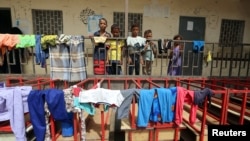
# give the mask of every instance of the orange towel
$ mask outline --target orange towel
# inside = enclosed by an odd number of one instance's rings
[[[7,47],[8,50],[12,50],[13,48],[13,46],[14,48],[16,44],[20,42],[19,41],[18,35],[8,34],[0,34],[0,41],[1,55],[3,56],[5,54],[6,50],[5,48]]]
[[[6,47],[9,51],[10,50],[15,47],[15,46],[19,41],[18,35],[8,34],[0,34],[0,66],[2,66],[4,61],[4,55],[6,52]]]

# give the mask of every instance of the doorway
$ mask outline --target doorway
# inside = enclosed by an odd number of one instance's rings
[[[0,8],[0,33],[9,33],[12,26],[11,15],[11,10],[8,8]]]
[[[193,41],[197,40],[202,41],[204,41],[205,37],[205,27],[206,29],[205,18],[203,17],[196,17],[180,16],[179,33],[183,38],[183,40]],[[186,42],[183,56],[182,69],[182,75],[191,75],[197,76],[202,75],[203,51],[202,49],[200,52],[194,52],[193,49],[193,42]]]
[[[11,10],[8,8],[0,8],[0,34],[2,34],[9,33],[11,29],[12,25],[11,16]],[[5,56],[4,58],[1,59],[2,62],[3,60],[2,65],[2,67],[0,64],[0,73],[8,73],[8,68]],[[0,57],[2,57],[1,55]]]

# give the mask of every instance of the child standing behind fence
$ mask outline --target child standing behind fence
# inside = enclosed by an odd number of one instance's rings
[[[180,35],[175,35],[173,39],[174,40],[174,44],[172,50],[172,52],[170,54],[170,60],[168,68],[168,75],[173,76],[181,75],[182,57],[183,46],[180,41],[179,43],[178,40],[182,40],[182,36]]]
[[[122,49],[124,46],[124,40],[114,39],[108,39],[106,43],[107,51],[107,57],[106,64],[110,65],[109,66],[107,69],[108,74],[115,75],[120,75],[122,71],[121,65],[123,64],[122,53]],[[116,38],[120,36],[120,29],[118,25],[117,24],[113,24],[111,27],[111,32],[114,38]]]
[[[139,75],[140,71],[140,63],[143,64],[143,60],[141,56],[141,50],[144,48],[146,39],[140,36],[138,36],[139,32],[139,25],[135,24],[134,23],[131,27],[132,36],[128,36],[127,40],[128,52],[128,59],[129,71],[129,75],[133,75],[134,68],[135,70],[135,75]]]
[[[143,61],[144,59],[143,74],[146,75],[151,75],[152,67],[153,62],[157,51],[156,46],[151,40],[152,38],[152,31],[149,29],[144,32],[144,38],[146,38],[146,44],[143,50],[142,49]]]
[[[99,27],[100,29],[94,33],[94,41],[95,45],[94,52],[94,74],[97,75],[104,75],[105,73],[106,68],[105,67],[106,53],[105,42],[107,37],[111,37],[111,34],[106,31],[107,24],[107,20],[105,18],[101,18],[100,20],[99,18]]]

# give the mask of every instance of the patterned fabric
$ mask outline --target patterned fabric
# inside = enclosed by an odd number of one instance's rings
[[[69,48],[64,44],[59,44],[53,47],[52,45],[49,49],[50,59],[50,78],[53,80],[58,79],[62,80],[66,80],[66,81],[70,80],[70,78],[69,73],[71,69],[70,67],[70,63]]]
[[[70,39],[71,40],[67,40],[66,39],[62,38],[63,39],[62,41],[57,41],[58,44],[55,47],[51,46],[50,49],[50,71],[51,71],[50,75],[51,79],[55,80],[56,79],[64,80],[72,82],[75,81],[80,81],[86,79],[86,71],[84,53],[84,44],[83,40],[84,40],[83,36],[70,36]],[[67,36],[66,35],[67,39],[69,38],[69,36]],[[62,39],[60,38],[58,39],[58,40]]]
[[[84,111],[79,108],[80,107],[75,107],[73,101],[74,103],[73,88],[74,87],[71,87],[63,90],[64,92],[64,97],[66,105],[66,109],[68,113],[69,112],[77,113],[79,117],[80,123],[80,127],[81,131],[80,136],[81,134],[80,138],[80,141],[85,141],[86,139],[86,128],[85,119],[83,113],[84,115]],[[81,90],[83,90],[82,87]]]
[[[47,103],[45,103],[45,108],[44,106],[45,112],[45,116],[46,128],[45,137],[44,141],[51,141],[52,139],[51,140],[50,127],[49,120],[50,114]]]
[[[86,128],[85,119],[83,113],[84,115],[84,111],[82,111],[79,113],[79,117],[81,121],[81,132],[80,141],[85,141],[86,139]]]
[[[71,87],[63,90],[64,94],[65,103],[66,105],[66,109],[68,113],[71,112],[75,111],[74,110],[73,96],[72,92],[72,88]]]
[[[70,48],[70,64],[71,64],[70,68],[71,68],[69,76],[70,76],[69,82],[70,81],[80,81],[86,79],[86,70],[84,54],[83,36],[72,36],[71,39],[68,44]]]

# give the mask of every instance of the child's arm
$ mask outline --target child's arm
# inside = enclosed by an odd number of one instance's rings
[[[152,46],[152,50],[155,55],[157,54],[157,48],[155,44],[153,42]]]

